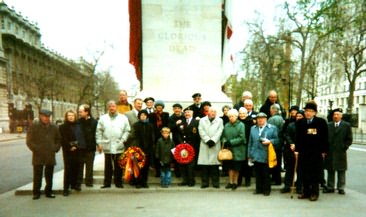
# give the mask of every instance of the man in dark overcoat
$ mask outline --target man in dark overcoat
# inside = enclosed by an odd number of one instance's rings
[[[327,124],[325,120],[316,116],[317,110],[317,104],[313,101],[308,101],[304,109],[305,113],[305,118],[297,122],[296,123],[296,138],[297,144],[295,149],[299,154],[299,159],[301,167],[303,182],[303,194],[298,196],[299,199],[303,199],[307,198],[311,201],[316,201],[319,196],[319,185],[323,168],[323,160],[325,156],[328,151],[328,133]]]
[[[195,118],[200,117],[201,113],[202,104],[201,101],[202,97],[201,99],[201,94],[199,93],[195,93],[192,95],[193,103],[193,104],[188,107],[193,110],[193,118]]]
[[[33,199],[36,200],[40,198],[42,182],[43,170],[45,170],[45,177],[46,183],[45,190],[46,197],[51,198],[56,198],[52,191],[52,187],[54,166],[56,163],[55,157],[55,153],[60,149],[61,143],[61,139],[58,128],[55,124],[51,123],[50,118],[52,112],[42,108],[39,112],[39,121],[35,122],[32,126],[27,133],[26,143],[28,147],[33,153],[32,157],[33,171]]]
[[[195,158],[191,163],[187,164],[180,164],[180,169],[182,176],[183,180],[184,181],[178,185],[182,186],[187,185],[191,187],[195,185],[195,179],[194,170],[197,161],[200,141],[200,135],[199,137],[198,127],[199,121],[193,118],[193,109],[190,107],[188,107],[184,109],[184,113],[185,119],[183,119],[183,129],[182,127],[180,131],[179,142],[182,143],[187,143],[191,145],[194,149],[195,151]]]
[[[335,172],[337,172],[337,185],[338,193],[344,195],[345,193],[344,189],[346,180],[347,160],[347,151],[353,140],[352,133],[352,129],[350,124],[342,119],[342,109],[338,108],[332,111],[332,119],[334,120],[328,123],[329,152],[325,160],[325,167],[327,170],[327,187],[322,191],[325,193],[333,193],[335,185]]]

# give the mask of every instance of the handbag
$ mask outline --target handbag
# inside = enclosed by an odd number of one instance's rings
[[[232,160],[233,158],[232,152],[228,149],[225,149],[224,147],[224,143],[223,143],[221,148],[218,154],[217,158],[219,161],[228,160]]]
[[[268,146],[268,164],[269,168],[272,168],[276,166],[277,165],[277,161],[276,154],[274,147],[272,143],[271,142]]]

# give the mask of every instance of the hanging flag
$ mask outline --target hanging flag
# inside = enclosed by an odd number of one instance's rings
[[[129,42],[129,63],[133,65],[135,69],[137,79],[139,80],[141,84],[142,78],[142,21],[141,4],[141,0],[129,0],[128,4],[129,12],[130,29]]]
[[[234,54],[232,53],[231,42],[230,38],[231,39],[233,34],[232,21],[232,0],[224,0],[223,5],[223,21],[222,25],[223,31],[223,39],[222,60],[222,72],[223,70],[222,85],[223,85],[229,77],[230,75],[235,74],[234,61]]]

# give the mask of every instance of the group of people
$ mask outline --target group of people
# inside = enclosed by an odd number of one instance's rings
[[[39,199],[43,170],[45,166],[46,185],[45,190],[46,197],[55,198],[52,189],[52,177],[55,160],[55,153],[62,147],[64,163],[64,196],[68,196],[71,188],[81,192],[81,184],[84,179],[84,165],[85,167],[85,187],[93,187],[93,167],[95,152],[104,153],[104,182],[102,188],[110,188],[112,183],[118,188],[123,188],[123,170],[119,164],[121,154],[129,147],[139,147],[145,155],[145,162],[137,177],[132,178],[128,183],[139,188],[148,188],[148,175],[150,168],[154,168],[155,176],[161,178],[161,186],[165,188],[171,184],[173,166],[176,177],[182,177],[181,186],[195,186],[195,177],[198,170],[201,177],[201,188],[220,187],[220,166],[222,166],[221,176],[228,175],[228,182],[224,188],[234,190],[240,185],[251,186],[251,176],[256,176],[255,194],[271,195],[271,184],[281,185],[282,158],[284,159],[285,177],[282,193],[289,192],[294,182],[294,173],[297,173],[296,187],[299,199],[308,198],[312,201],[317,201],[319,194],[319,185],[324,178],[323,169],[328,169],[328,183],[323,189],[324,193],[335,192],[335,172],[338,173],[337,189],[340,194],[344,194],[346,163],[346,151],[352,143],[352,134],[350,125],[342,119],[342,112],[339,108],[332,112],[334,120],[327,124],[325,120],[316,116],[317,106],[314,101],[307,102],[303,111],[297,106],[292,106],[289,111],[289,118],[285,119],[286,114],[277,99],[277,91],[270,91],[267,99],[258,112],[254,111],[252,95],[249,91],[244,91],[242,100],[231,109],[230,105],[222,108],[223,116],[219,117],[216,110],[209,101],[202,102],[200,93],[192,94],[193,104],[183,109],[180,103],[173,104],[173,114],[164,111],[165,106],[164,102],[150,97],[144,99],[136,98],[131,105],[127,99],[127,91],[121,90],[118,102],[112,100],[107,103],[108,111],[97,120],[92,117],[89,105],[79,105],[78,116],[74,110],[66,111],[63,124],[59,127],[50,122],[51,111],[43,109],[39,111],[39,121],[33,124],[27,135],[27,145],[33,153],[33,199]],[[180,163],[173,157],[172,150],[180,144],[189,144],[193,149],[194,157],[190,162]],[[270,144],[274,146],[277,158],[277,165],[273,168],[268,167],[268,148]],[[232,153],[232,160],[219,161],[217,156],[221,148],[228,148]],[[298,166],[295,172],[295,161]]]

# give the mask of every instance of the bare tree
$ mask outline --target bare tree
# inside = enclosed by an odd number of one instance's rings
[[[346,4],[340,4],[336,11],[337,15],[335,22],[343,22],[346,26],[342,31],[332,35],[330,42],[333,46],[332,47],[336,55],[336,59],[341,65],[344,74],[349,84],[349,95],[347,99],[347,114],[352,114],[354,103],[354,94],[356,87],[357,78],[361,76],[366,70],[366,6],[364,2],[365,1],[355,0]]]
[[[296,104],[300,105],[305,84],[304,81],[306,81],[308,76],[314,76],[314,65],[314,59],[322,44],[330,34],[341,28],[337,25],[328,26],[324,21],[324,16],[332,16],[332,9],[337,5],[337,1],[329,0],[321,2],[314,0],[308,0],[306,1],[298,1],[294,7],[290,9],[290,5],[286,2],[284,6],[288,21],[290,21],[289,25],[294,25],[291,31],[293,45],[298,49],[300,57],[299,58],[299,76],[296,93]],[[315,82],[312,82],[311,85],[315,85]],[[314,96],[314,92],[310,94]],[[311,87],[310,90],[315,88]]]

